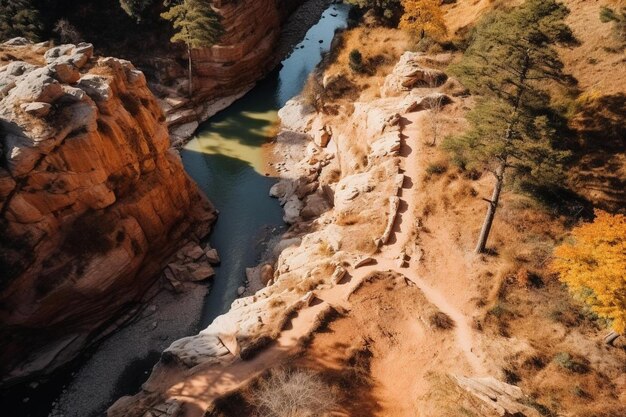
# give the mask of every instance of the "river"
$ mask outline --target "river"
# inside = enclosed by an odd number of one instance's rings
[[[248,94],[225,110],[216,115],[200,127],[196,135],[181,152],[185,168],[204,191],[220,212],[219,218],[210,238],[211,245],[218,250],[222,263],[217,272],[212,288],[206,300],[201,322],[201,327],[206,327],[214,318],[228,310],[245,278],[245,268],[257,265],[264,250],[263,242],[283,229],[282,210],[276,200],[269,198],[268,192],[276,180],[267,176],[262,148],[275,133],[278,123],[277,111],[291,98],[300,93],[307,78],[321,60],[323,54],[329,50],[336,29],[345,27],[349,9],[345,4],[335,4],[328,8],[317,23],[309,29],[304,40],[295,47],[291,55],[283,61],[280,67],[263,80]]]

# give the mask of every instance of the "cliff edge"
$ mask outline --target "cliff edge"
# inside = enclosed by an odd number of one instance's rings
[[[142,73],[128,61],[112,58],[95,58],[91,44],[65,45],[50,47],[45,43],[33,45],[22,39],[15,39],[0,46],[0,293],[0,357],[3,382],[15,382],[37,373],[51,371],[76,356],[80,350],[118,327],[120,315],[141,300],[168,257],[182,245],[183,238],[199,239],[207,234],[215,217],[215,209],[185,173],[178,155],[171,149],[165,118]]]

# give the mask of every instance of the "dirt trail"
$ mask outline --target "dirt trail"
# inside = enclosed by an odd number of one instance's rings
[[[484,357],[478,353],[475,344],[475,333],[466,315],[433,286],[425,282],[417,273],[417,262],[414,257],[410,259],[406,268],[398,267],[397,260],[398,256],[411,242],[412,232],[416,227],[414,218],[412,214],[416,212],[416,206],[419,196],[417,185],[423,170],[419,163],[418,156],[420,149],[426,146],[422,137],[424,113],[418,113],[410,116],[409,123],[405,124],[404,135],[400,152],[405,178],[400,196],[401,200],[400,209],[394,225],[392,243],[383,249],[382,253],[374,256],[378,264],[358,269],[352,272],[357,281],[377,270],[391,270],[403,275],[415,283],[422,291],[429,301],[455,321],[455,343],[464,354],[473,371],[477,375],[486,375],[487,373],[483,364]]]
[[[277,365],[296,351],[300,340],[311,332],[317,321],[318,316],[329,305],[333,306],[346,305],[347,297],[360,282],[372,273],[379,271],[392,271],[403,275],[417,285],[429,302],[455,321],[454,338],[451,342],[463,356],[467,366],[460,365],[459,371],[465,370],[475,376],[486,375],[485,356],[479,352],[476,341],[477,337],[468,317],[435,286],[424,281],[417,273],[418,260],[413,257],[404,268],[398,266],[398,256],[411,242],[415,225],[414,215],[419,196],[417,185],[421,174],[421,168],[418,153],[421,147],[425,146],[421,135],[422,115],[413,116],[404,132],[405,136],[400,152],[405,178],[400,196],[401,202],[400,208],[394,227],[390,245],[383,248],[382,252],[373,256],[377,263],[356,269],[348,269],[352,279],[345,283],[326,290],[316,291],[315,301],[310,306],[302,310],[294,317],[275,343],[250,360],[244,361],[238,360],[227,366],[196,367],[193,375],[182,378],[185,382],[172,386],[169,390],[171,396],[188,404],[185,417],[200,417],[212,401],[222,395],[239,387],[269,367]],[[397,401],[394,388],[397,381],[390,381],[381,380],[381,401],[392,404]]]

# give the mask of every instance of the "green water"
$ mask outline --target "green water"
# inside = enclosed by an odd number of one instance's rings
[[[268,197],[269,189],[277,180],[265,175],[262,147],[275,131],[278,123],[277,112],[289,99],[299,94],[308,76],[320,61],[324,52],[328,51],[336,29],[345,27],[349,9],[345,4],[330,5],[317,23],[309,29],[305,38],[282,63],[281,67],[269,75],[244,97],[202,125],[195,136],[182,151],[183,162],[187,171],[205,192],[221,213],[210,238],[211,245],[217,249],[223,264],[217,269],[212,288],[206,300],[201,322],[201,327],[206,327],[217,316],[227,311],[231,303],[237,296],[237,289],[245,281],[245,268],[254,266],[260,261],[264,248],[263,242],[284,229],[282,210],[277,201]]]

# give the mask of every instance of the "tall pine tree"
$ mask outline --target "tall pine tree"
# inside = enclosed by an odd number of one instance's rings
[[[188,55],[189,95],[193,95],[193,74],[192,49],[210,47],[217,43],[223,34],[224,30],[221,24],[221,16],[212,8],[209,0],[183,0],[178,3],[171,6],[169,10],[161,15],[164,19],[171,21],[176,32],[170,41],[174,43],[181,42],[186,43]]]
[[[488,204],[488,209],[476,248],[477,253],[484,253],[507,174],[526,176],[540,182],[554,181],[561,173],[561,162],[568,154],[553,149],[554,131],[550,126],[549,112],[550,98],[546,88],[550,80],[564,81],[563,66],[553,45],[571,40],[573,34],[563,21],[569,12],[563,4],[554,0],[527,0],[522,6],[508,11],[496,12],[483,21],[476,30],[462,59],[452,70],[472,92],[480,97],[477,106],[467,115],[471,126],[465,134],[447,139],[444,146],[468,167],[491,172],[496,177],[493,192]]]

